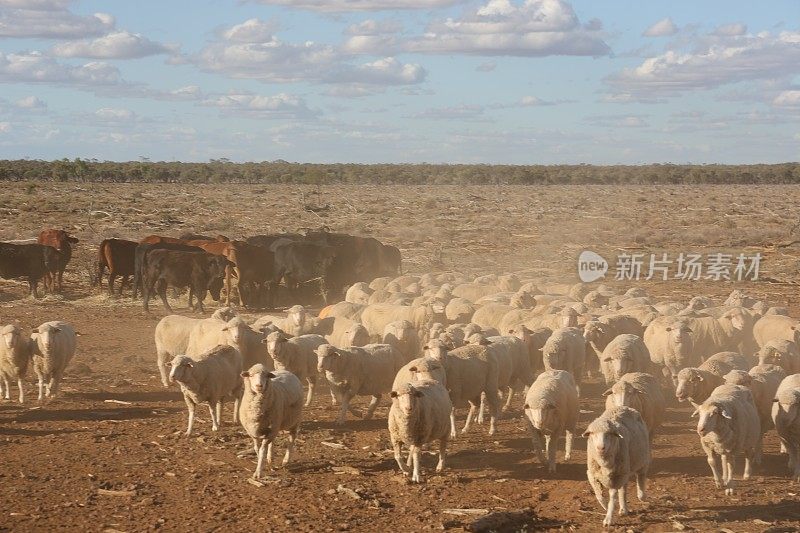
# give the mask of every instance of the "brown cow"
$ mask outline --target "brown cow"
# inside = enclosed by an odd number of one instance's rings
[[[38,244],[50,246],[56,249],[59,254],[59,259],[55,276],[49,273],[46,274],[44,279],[45,285],[45,290],[51,292],[56,292],[55,284],[57,287],[57,292],[62,292],[63,286],[63,274],[65,269],[71,258],[72,246],[80,241],[63,230],[52,229],[42,230],[37,239]]]
[[[138,241],[141,244],[165,244],[163,243],[172,244],[186,244],[186,241],[176,238],[164,236],[154,235],[150,235]]]
[[[144,265],[143,280],[144,311],[149,312],[149,301],[152,294],[157,294],[161,299],[167,311],[172,313],[172,309],[167,301],[166,292],[168,285],[178,288],[189,287],[189,307],[194,308],[191,301],[194,294],[197,298],[197,308],[204,313],[203,301],[207,292],[211,290],[213,298],[218,299],[221,284],[215,283],[223,278],[229,263],[224,257],[217,256],[201,251],[196,252],[159,249],[153,249],[148,252],[146,265]]]
[[[274,254],[266,248],[251,245],[241,241],[211,241],[193,240],[186,243],[201,248],[209,253],[224,257],[231,263],[226,270],[225,280],[226,296],[226,305],[229,306],[232,292],[232,278],[236,278],[240,306],[247,306],[255,302],[255,294],[261,289],[266,292],[267,300],[271,293],[273,272]]]
[[[113,294],[114,285],[114,281],[117,276],[123,276],[118,291],[118,295],[121,295],[125,285],[129,282],[130,278],[135,272],[135,253],[138,243],[132,241],[112,238],[103,240],[100,244],[99,250],[98,263],[97,286],[101,285],[104,272],[107,267],[109,273],[108,290],[109,294]]]

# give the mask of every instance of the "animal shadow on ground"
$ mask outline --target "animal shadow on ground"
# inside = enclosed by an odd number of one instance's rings
[[[178,402],[184,399],[182,395],[178,390],[162,390],[160,391],[142,391],[120,392],[97,392],[75,393],[70,394],[70,397],[83,400],[98,401],[113,400],[131,402]]]
[[[112,420],[129,420],[148,419],[163,416],[169,412],[177,412],[181,410],[177,408],[164,409],[157,412],[151,408],[130,407],[114,409],[75,409],[53,410],[44,409],[38,410],[30,410],[20,414],[16,419],[17,423],[63,421],[89,421]]]
[[[68,434],[85,432],[90,431],[82,429],[80,430],[72,429],[49,429],[39,430],[11,427],[6,427],[0,426],[0,435],[13,436],[22,436],[31,437],[46,436]]]

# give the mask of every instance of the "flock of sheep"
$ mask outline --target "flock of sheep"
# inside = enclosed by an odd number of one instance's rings
[[[227,307],[202,320],[169,314],[155,327],[156,362],[164,386],[178,382],[188,409],[187,435],[192,434],[197,404],[208,404],[213,430],[220,428],[223,401],[234,401],[233,418],[251,437],[257,457],[256,479],[272,464],[273,444],[279,432],[289,433],[283,465],[289,462],[306,407],[311,403],[319,377],[328,381],[332,403],[339,406],[337,422],[344,425],[347,413],[370,419],[384,394],[391,396],[388,430],[398,468],[414,482],[420,482],[420,449],[434,442],[439,448],[438,472],[445,467],[447,442],[457,436],[455,408],[470,405],[461,433],[488,417],[490,435],[501,412],[509,410],[518,391],[524,391],[524,415],[533,435],[533,450],[550,472],[556,472],[556,452],[562,435],[566,437],[565,459],[569,461],[580,411],[581,379],[599,372],[607,383],[605,411],[585,428],[588,480],[606,514],[602,524],[612,525],[615,512],[627,514],[626,484],[635,476],[638,499],[644,500],[653,436],[658,432],[671,398],[694,405],[697,430],[717,487],[732,495],[736,457],[745,457],[744,480],[762,460],[761,440],[774,427],[788,456],[789,477],[800,483],[800,359],[798,322],[781,309],[755,300],[736,290],[721,304],[700,296],[688,302],[658,301],[637,287],[621,293],[606,285],[541,285],[512,274],[482,276],[473,280],[454,272],[378,279],[349,287],[344,301],[324,307],[316,317],[301,306],[290,307],[286,316],[246,317]],[[75,350],[76,332],[64,322],[47,322],[27,337],[17,325],[0,329],[0,392],[9,400],[11,382],[18,380],[20,402],[24,401],[23,380],[30,360],[39,379],[39,400],[56,395],[63,372]],[[351,404],[358,396],[371,397],[365,413]]]

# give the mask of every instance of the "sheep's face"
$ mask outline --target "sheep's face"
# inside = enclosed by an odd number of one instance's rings
[[[722,318],[730,322],[731,326],[735,329],[741,331],[745,328],[745,318],[743,312],[740,310],[735,310],[725,313]]]
[[[619,382],[606,392],[606,395],[610,396],[611,400],[616,407],[620,407],[625,406],[640,410],[641,404],[641,395],[645,393],[636,389],[631,383],[625,382]]]
[[[752,376],[748,373],[744,371],[740,370],[732,370],[727,374],[723,378],[727,384],[741,385],[742,386],[749,387],[752,382]]]
[[[717,430],[728,420],[732,418],[731,414],[724,408],[713,404],[704,404],[697,408],[696,414],[699,418],[697,426],[697,432],[700,437],[704,436]]]
[[[665,328],[671,343],[678,346],[686,346],[690,348],[692,345],[692,340],[691,335],[692,331],[687,324],[681,322],[677,322]]]
[[[334,346],[328,345],[321,345],[316,350],[318,365],[318,372],[334,372],[338,365],[338,362],[341,356]]]
[[[618,379],[625,374],[633,370],[633,361],[631,357],[627,355],[621,357],[610,359],[610,365],[613,373],[616,379]]]
[[[282,333],[278,332],[275,332],[268,335],[266,339],[267,350],[270,356],[277,361],[283,362],[283,357],[286,351],[286,344],[288,341]]]
[[[233,344],[238,345],[244,341],[247,329],[249,329],[246,323],[236,316],[227,323],[227,324],[223,329]]]
[[[790,402],[780,401],[782,402],[775,401],[773,408],[773,418],[777,426],[781,427],[794,426],[800,416],[800,395],[796,394]]]
[[[22,330],[18,327],[14,325],[10,325],[0,330],[0,334],[2,337],[2,341],[9,350],[13,350],[21,341],[22,337]]]
[[[244,381],[245,388],[255,394],[262,394],[267,391],[271,379],[275,377],[275,375],[267,370],[262,364],[256,364],[248,370],[241,373]]]
[[[348,346],[363,346],[369,343],[369,333],[363,325],[357,324],[347,330],[344,334],[344,344]]]
[[[783,354],[772,346],[764,346],[759,357],[759,364],[774,364],[782,367]]]
[[[531,423],[533,427],[547,434],[552,430],[560,427],[560,421],[558,411],[554,404],[547,402],[542,402],[538,405],[530,406],[527,403],[524,407],[524,411]]]
[[[700,297],[693,297],[690,301],[688,305],[688,309],[695,310],[699,310],[703,309],[707,307],[706,303],[704,299]]]
[[[299,328],[303,327],[306,321],[306,313],[305,309],[301,306],[294,306],[290,308],[287,314],[287,318],[290,324],[294,326]]]
[[[578,314],[573,308],[569,308],[561,312],[561,327],[578,327]]]
[[[688,369],[683,369],[678,373],[675,396],[678,400],[682,402],[694,396],[695,392],[701,385],[704,378],[696,369],[686,368]]]
[[[614,458],[620,445],[620,441],[623,437],[618,433],[609,431],[605,432],[588,432],[583,434],[587,441],[587,449],[594,451],[597,457],[605,461],[609,461]]]
[[[171,367],[169,375],[169,381],[172,382],[185,383],[189,382],[192,376],[192,371],[194,363],[188,356],[177,356],[170,362],[165,364]]]
[[[562,369],[567,357],[567,347],[559,344],[552,344],[550,345],[546,344],[543,349],[543,356],[549,360],[552,368]]]
[[[55,340],[57,336],[61,331],[61,328],[49,325],[44,325],[39,327],[38,332],[38,337],[40,345],[44,351],[48,351],[51,347]]]
[[[412,374],[412,381],[429,380],[437,380],[436,374],[440,373],[442,368],[440,361],[426,358],[424,358],[421,362],[416,365],[409,368],[409,370]]]
[[[585,325],[584,332],[584,336],[587,341],[599,348],[602,343],[603,338],[607,337],[607,326],[598,321],[590,321]]]
[[[237,316],[236,312],[232,308],[228,307],[223,307],[213,312],[212,317],[223,321],[228,322]]]
[[[520,309],[529,309],[535,307],[536,301],[533,294],[527,291],[519,292],[512,297],[510,303],[511,306]]]
[[[447,354],[447,346],[444,342],[439,339],[431,339],[428,343],[423,349],[424,356],[433,359],[440,361],[444,360]]]
[[[407,416],[411,415],[418,408],[419,400],[424,394],[410,385],[407,385],[399,391],[392,391],[390,394],[393,402],[395,402],[402,413]]]

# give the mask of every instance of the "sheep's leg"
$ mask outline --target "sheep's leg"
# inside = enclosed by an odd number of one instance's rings
[[[256,455],[258,455],[259,451],[259,440],[256,438],[252,438],[253,448]]]
[[[365,421],[371,419],[378,405],[381,398],[380,394],[373,396],[366,413],[364,417]]]
[[[747,480],[751,478],[752,472],[752,465],[755,461],[753,460],[753,456],[752,452],[748,452],[745,456],[745,462],[743,475],[742,479]],[[755,452],[756,454],[759,452]],[[760,463],[755,463],[758,464]]]
[[[566,430],[565,454],[565,461],[569,461],[571,457],[574,435],[572,430]]]
[[[607,508],[604,498],[603,499],[602,487],[598,481],[594,478],[589,470],[587,470],[587,478],[594,492],[596,498],[603,510],[606,510]]]
[[[343,425],[345,421],[346,414],[349,410],[354,416],[361,417],[361,413],[358,411],[350,407],[350,402],[352,397],[349,393],[345,392],[339,395],[339,399],[341,403],[340,413],[336,423],[339,425]]]
[[[455,419],[455,408],[451,408],[450,419],[450,425],[451,429],[450,434],[451,438],[455,438],[457,437],[457,433]]]
[[[724,474],[725,479],[724,480],[725,491],[726,495],[733,495],[734,492],[735,482],[733,478],[733,474],[735,463],[734,464],[735,459],[733,454],[727,454],[722,456],[723,463],[727,465],[726,471]]]
[[[401,447],[401,442],[398,440],[392,443],[394,452],[394,457],[402,473],[405,475],[409,474],[409,469],[406,463],[402,460]],[[409,459],[411,456],[409,453]]]
[[[315,386],[315,381],[310,378],[307,379],[308,385],[308,391],[306,401],[304,405],[306,407],[310,406],[311,404]]]
[[[470,403],[470,409],[467,415],[466,423],[462,429],[461,433],[466,433],[469,429],[470,428],[472,419],[476,409],[476,405],[471,402]]]
[[[723,488],[723,478],[720,473],[720,456],[710,451],[707,454],[707,461],[711,469],[715,484],[716,488]],[[724,461],[721,468],[724,470]]]
[[[272,469],[273,459],[273,439],[267,438],[268,446],[267,445],[266,457],[266,461],[268,466]]]
[[[410,448],[410,454],[413,459],[413,464],[412,483],[420,483],[420,446],[412,445]]]
[[[333,391],[333,390],[330,391],[331,401],[331,405],[336,406],[337,404],[337,398]]]
[[[222,404],[223,404],[222,400],[220,400],[216,402],[216,418],[218,427],[221,426],[222,422],[221,413],[222,415]]]
[[[165,353],[160,351],[157,354],[157,364],[163,386],[166,388],[169,388],[168,374],[165,360],[167,355],[169,355]]]
[[[214,406],[215,406],[215,403],[209,402],[209,406],[208,404],[211,419],[212,423],[212,431],[218,431],[219,427],[217,417]]]
[[[439,460],[436,467],[436,472],[440,472],[444,469],[446,460],[446,451],[448,440],[447,438],[443,438],[439,440]]]
[[[267,439],[261,439],[261,443],[257,451],[257,464],[256,469],[252,478],[259,479],[262,477],[263,466],[265,455],[267,443]],[[253,440],[256,441],[256,439]]]
[[[618,489],[609,488],[608,505],[607,503],[606,515],[603,522],[603,526],[611,526],[613,523],[613,515],[615,510],[616,504],[618,497]]]
[[[6,400],[10,400],[10,384],[7,378],[3,377],[1,385],[0,383],[0,392],[4,398]]]
[[[234,425],[238,424],[239,420],[239,413],[240,399],[238,395],[237,396],[234,400],[233,417],[233,423]]]
[[[538,461],[542,464],[546,463],[546,458],[545,454],[542,449],[544,449],[542,439],[543,435],[538,429],[531,425],[532,433],[532,443],[534,452],[537,456]]]
[[[499,404],[496,397],[495,397],[494,401],[489,401],[488,405],[489,409],[490,419],[490,425],[488,435],[494,435],[496,430],[496,422],[499,416]]]
[[[509,386],[506,401],[502,409],[504,412],[510,409],[513,397],[514,392],[513,387]]]
[[[756,446],[753,459],[753,463],[760,466],[762,464],[763,450],[763,433],[759,438]],[[745,469],[745,473],[747,476],[747,465]],[[748,477],[742,479],[749,479],[749,475]]]
[[[486,397],[485,393],[481,393],[481,399],[477,415],[477,420],[476,420],[478,424],[483,424],[484,422],[485,405],[486,401]]]
[[[618,490],[619,512],[617,513],[621,516],[624,516],[628,514],[627,503],[627,480]]]
[[[800,483],[800,447],[794,446],[789,450],[790,456],[790,462],[793,457],[793,471],[791,474],[792,479],[796,482]]]
[[[38,401],[43,401],[44,397],[44,382],[43,377],[40,373],[38,376]]]
[[[24,383],[22,378],[20,377],[17,382],[19,395],[18,400],[19,398],[19,403],[24,403],[25,396],[24,391]]]
[[[191,435],[193,428],[195,416],[195,406],[194,402],[187,397],[184,397],[188,410],[189,414],[188,419],[188,425],[186,433],[187,437]]]
[[[58,392],[60,383],[61,375],[54,375],[46,385],[46,396],[50,398],[55,398]]]
[[[545,441],[547,453],[548,461],[548,470],[551,474],[556,472],[556,453],[558,445],[558,440],[557,435],[545,435]]]
[[[282,463],[284,467],[289,463],[299,431],[299,424],[293,428],[289,432],[289,441]]]

